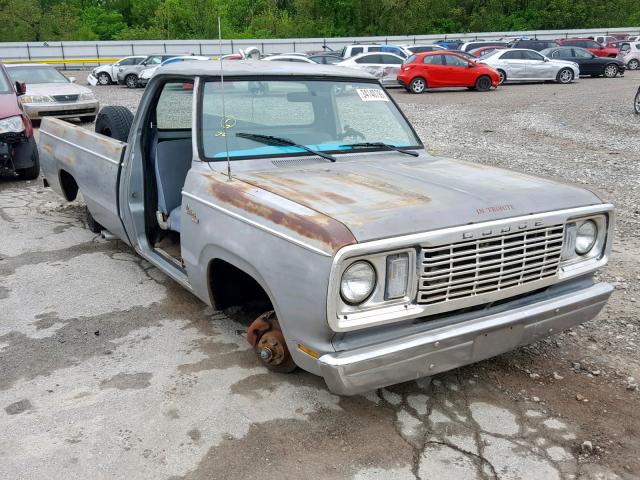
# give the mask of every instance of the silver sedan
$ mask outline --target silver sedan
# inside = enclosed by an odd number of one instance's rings
[[[574,79],[579,77],[579,65],[573,62],[549,58],[533,50],[527,49],[498,49],[479,61],[496,69],[499,73],[501,82],[542,81],[552,80],[564,84],[571,83]]]
[[[60,118],[79,118],[83,121],[93,121],[98,113],[99,109],[99,103],[90,89],[76,84],[73,77],[69,79],[51,66],[42,64],[15,64],[6,66],[8,73],[14,81],[26,82],[26,94],[20,97],[20,102],[23,110],[28,117],[33,120],[38,120],[48,116]]]

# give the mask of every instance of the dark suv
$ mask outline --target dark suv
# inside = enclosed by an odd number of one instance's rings
[[[26,85],[22,82],[12,82],[3,65],[0,63],[0,174],[6,174],[17,175],[24,179],[36,179],[39,174],[39,160],[31,122],[21,109],[17,97],[26,93]]]
[[[515,42],[509,46],[512,48],[518,48],[529,49],[537,51],[541,51],[545,49],[558,47],[559,46],[557,42],[553,40],[526,39],[525,39],[515,40]]]

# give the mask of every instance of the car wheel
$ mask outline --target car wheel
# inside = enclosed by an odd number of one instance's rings
[[[505,71],[500,69],[498,70],[499,78],[499,83],[500,85],[506,82],[507,80],[507,75]]]
[[[618,73],[618,69],[617,65],[613,64],[609,64],[605,66],[604,72],[604,76],[607,78],[612,78],[616,77]]]
[[[489,91],[491,87],[492,83],[490,77],[483,75],[478,78],[475,83],[475,88],[477,91],[484,92]]]
[[[93,233],[97,234],[102,232],[103,229],[104,231],[104,227],[97,222],[91,214],[88,208],[88,207],[85,206],[85,215],[87,228]]]
[[[130,110],[122,106],[107,106],[101,110],[97,117],[95,125],[95,132],[115,139],[123,142],[127,142],[129,134],[133,121],[133,115]]]
[[[105,86],[103,85],[108,85],[112,83],[112,80],[109,74],[105,72],[103,72],[98,75],[97,79],[99,84]]]
[[[634,102],[634,109],[636,114],[640,115],[640,89],[639,89],[636,94]]]
[[[640,60],[636,59],[633,59],[628,62],[627,67],[630,70],[635,70],[639,68],[640,66]]]
[[[23,169],[17,169],[16,172],[21,179],[28,180],[32,180],[38,178],[40,172],[40,168],[38,151],[34,143],[31,158],[33,162],[33,166]]]
[[[128,74],[125,79],[125,83],[128,88],[136,88],[138,83],[138,79],[137,75],[133,74]]]
[[[569,68],[562,68],[558,73],[556,79],[557,82],[563,84],[567,84],[572,82],[574,78],[574,74],[572,70]]]
[[[419,77],[417,77],[412,80],[409,87],[411,92],[415,94],[420,94],[424,92],[427,88],[427,86],[426,82],[423,78]]]

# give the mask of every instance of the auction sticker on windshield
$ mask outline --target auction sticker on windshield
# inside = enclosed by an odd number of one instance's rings
[[[383,90],[377,89],[356,89],[358,94],[362,101],[387,101],[388,103],[389,99]]]

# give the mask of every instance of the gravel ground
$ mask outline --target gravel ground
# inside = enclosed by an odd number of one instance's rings
[[[220,478],[489,479],[640,479],[640,394],[635,386],[640,378],[638,301],[640,276],[639,203],[640,118],[632,114],[632,97],[640,82],[640,71],[615,79],[583,79],[573,85],[509,85],[492,92],[438,91],[418,96],[395,90],[393,94],[432,153],[561,179],[597,189],[616,205],[618,218],[613,258],[601,277],[617,285],[612,300],[596,321],[502,356],[423,381],[411,382],[348,399],[329,394],[320,379],[303,372],[285,376],[269,373],[261,367],[237,332],[247,320],[247,312],[210,310],[121,243],[103,241],[86,230],[80,202],[67,204],[36,182],[0,181],[0,353],[0,478],[159,478],[216,479]],[[120,104],[135,110],[142,91],[115,87],[93,87],[103,105]]]

